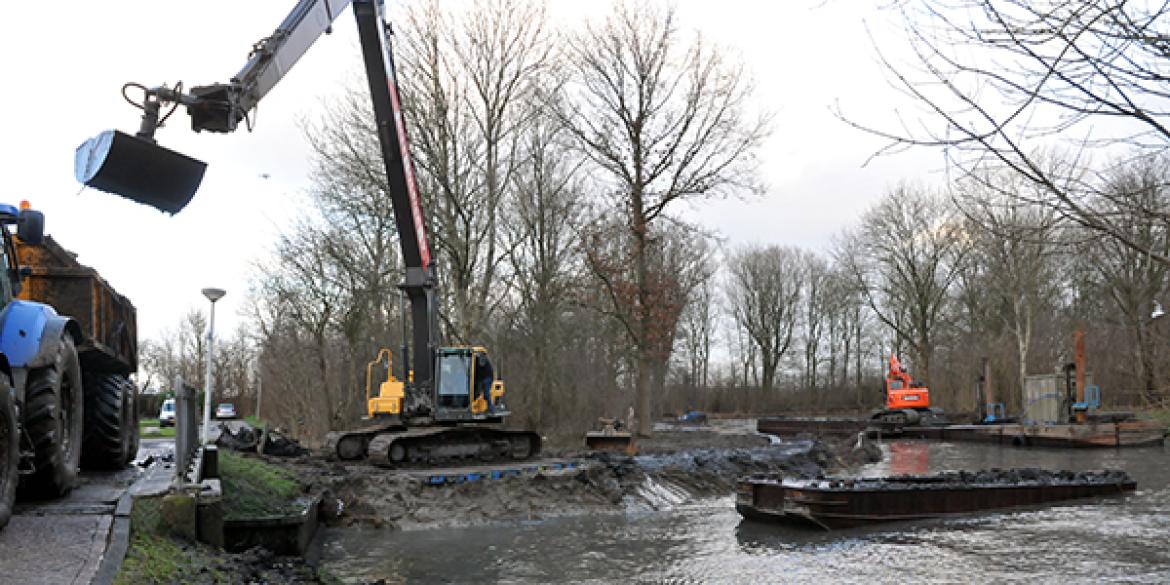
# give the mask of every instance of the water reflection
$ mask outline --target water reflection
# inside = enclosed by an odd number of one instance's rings
[[[924,474],[929,472],[930,453],[929,444],[919,441],[891,441],[888,446],[889,467],[891,472],[895,474]]]

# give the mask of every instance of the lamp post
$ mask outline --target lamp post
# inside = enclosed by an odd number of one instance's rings
[[[226,290],[215,288],[205,288],[200,292],[210,301],[211,305],[209,324],[207,357],[205,381],[205,391],[202,436],[202,446],[208,445],[210,420],[211,398],[213,386],[212,382],[214,349],[215,303],[226,294]]]
[[[257,390],[256,407],[255,416],[258,423],[261,419],[261,411],[262,389],[263,391],[261,369],[259,363],[257,363],[256,372],[256,386]]]

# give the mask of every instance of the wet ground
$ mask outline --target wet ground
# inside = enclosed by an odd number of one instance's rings
[[[671,505],[676,500],[730,493],[738,475],[782,469],[791,473],[815,474],[836,458],[827,447],[809,440],[773,446],[767,437],[749,434],[750,428],[720,424],[705,428],[657,432],[652,440],[638,442],[639,454],[634,457],[616,453],[587,453],[564,451],[556,453],[555,461],[573,461],[573,469],[550,472],[527,472],[498,479],[481,479],[437,487],[416,470],[381,469],[364,462],[334,462],[318,456],[266,459],[288,468],[308,485],[308,492],[328,492],[327,501],[340,501],[341,515],[329,523],[353,527],[413,530],[493,524],[509,521],[527,521],[602,513],[615,513],[633,509],[658,509],[663,501]],[[497,462],[504,468],[517,468],[550,460],[544,456],[537,462]]]
[[[882,446],[887,456],[882,462],[862,467],[857,475],[1021,467],[1080,470],[1111,468],[1127,470],[1138,482],[1138,492],[1128,497],[1073,502],[1045,508],[1013,510],[948,520],[898,524],[829,533],[800,530],[742,521],[735,511],[731,496],[693,496],[675,491],[664,493],[657,506],[626,506],[622,512],[405,532],[364,528],[329,528],[321,557],[329,572],[349,581],[364,582],[382,579],[389,583],[603,583],[628,582],[719,583],[924,583],[947,582],[1045,583],[1170,583],[1170,451],[1163,447],[1121,450],[1072,450],[1024,449],[983,445],[894,441]]]

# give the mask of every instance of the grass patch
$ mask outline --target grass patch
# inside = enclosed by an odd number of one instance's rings
[[[244,421],[255,428],[260,429],[266,428],[266,422],[260,419],[253,415],[251,415],[243,418]]]
[[[182,542],[169,537],[142,530],[134,530],[131,536],[129,549],[118,575],[114,581],[115,585],[136,585],[142,583],[181,583],[204,571],[212,582],[230,582],[230,576],[222,573],[218,566],[218,552],[205,545]]]
[[[248,553],[232,554],[203,543],[191,542],[168,534],[160,516],[161,498],[144,498],[136,500],[131,516],[131,535],[127,554],[114,581],[114,585],[127,585],[177,583],[307,583],[341,584],[331,575],[320,575],[311,567],[295,559],[269,558]]]
[[[156,418],[143,419],[139,418],[139,432],[141,437],[146,438],[160,438],[175,437],[175,428],[173,425],[168,427],[159,427],[159,420]]]
[[[268,517],[298,512],[305,507],[295,501],[303,492],[302,487],[292,474],[285,470],[253,458],[249,458],[226,451],[220,451],[218,463],[223,492],[224,516],[226,520],[233,520]]]
[[[1160,421],[1165,425],[1168,430],[1170,430],[1170,409],[1153,409],[1144,412],[1143,414],[1150,416],[1150,417]]]

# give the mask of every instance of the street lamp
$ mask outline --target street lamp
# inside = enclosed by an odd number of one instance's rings
[[[202,444],[207,447],[209,435],[211,400],[213,385],[212,381],[214,348],[215,303],[226,294],[226,290],[215,288],[205,288],[200,292],[210,301],[211,305],[209,324],[207,357],[205,381],[205,393],[202,436]]]

